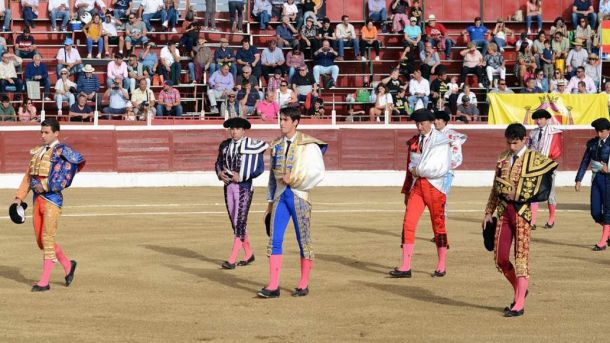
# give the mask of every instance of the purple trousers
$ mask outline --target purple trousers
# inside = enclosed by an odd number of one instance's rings
[[[245,239],[247,226],[247,218],[253,195],[253,190],[251,184],[241,185],[238,183],[231,183],[224,187],[225,201],[230,220],[232,225],[234,236],[241,239],[242,241]]]

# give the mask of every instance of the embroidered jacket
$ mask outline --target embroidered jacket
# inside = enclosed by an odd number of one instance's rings
[[[603,163],[609,164],[610,154],[610,137],[606,138],[605,142],[601,146],[599,137],[595,137],[587,142],[584,154],[575,179],[576,182],[581,182],[590,164],[591,164],[591,169],[593,173],[593,178],[600,171]]]
[[[25,175],[17,192],[16,197],[23,200],[27,195],[30,189],[34,192],[33,200],[35,201],[39,195],[59,207],[63,207],[63,199],[62,190],[70,186],[76,173],[84,167],[85,163],[85,158],[78,152],[65,144],[59,143],[47,149],[45,145],[30,150],[31,158],[29,167]],[[40,184],[44,190],[42,193],[35,193],[34,188],[36,184]]]
[[[235,172],[239,173],[239,183],[245,186],[252,187],[252,180],[260,175],[264,172],[264,153],[269,146],[266,142],[253,139],[249,137],[245,137],[231,145],[232,139],[227,139],[220,144],[218,156],[215,165],[216,173],[218,174],[223,171],[231,173]]]
[[[325,171],[323,155],[326,151],[328,144],[315,138],[299,132],[297,133],[287,152],[285,150],[287,145],[284,137],[277,138],[271,145],[271,170],[269,178],[267,200],[275,202],[288,186],[300,198],[308,201],[309,197],[309,191],[323,180]],[[290,174],[290,182],[287,186],[283,181],[283,177],[286,173]]]
[[[514,206],[517,213],[515,240],[515,272],[518,277],[526,277],[530,275],[529,260],[529,248],[531,227],[530,225],[532,216],[530,203],[546,201],[551,191],[553,171],[557,168],[557,163],[545,156],[532,150],[526,149],[522,156],[518,157],[512,164],[512,152],[508,151],[501,154],[496,164],[494,181],[485,212],[487,214],[493,214],[497,209],[498,217],[502,218],[504,212],[508,206]],[[498,261],[497,249],[503,220],[498,220],[495,238],[495,260]],[[497,269],[501,271],[500,265]],[[513,196],[515,200],[510,200]]]
[[[467,135],[458,132],[446,126],[439,132],[441,132],[447,136],[451,142],[450,144],[451,154],[451,170],[458,168],[463,162],[462,145],[467,141]]]
[[[538,127],[530,132],[528,144],[528,148],[532,149],[553,160],[557,160],[561,157],[562,131],[555,126],[550,124],[549,124],[542,128]]]
[[[443,192],[444,176],[450,171],[451,161],[450,140],[446,135],[437,130],[432,129],[429,137],[425,139],[420,152],[419,143],[420,135],[414,135],[407,143],[408,151],[406,176],[401,193],[408,194],[418,177],[425,178],[439,191]],[[412,174],[412,170],[415,170],[417,177]]]

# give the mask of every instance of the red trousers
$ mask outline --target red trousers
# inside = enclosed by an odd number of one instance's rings
[[[426,206],[429,210],[437,247],[447,247],[447,236],[445,224],[445,211],[446,195],[437,189],[426,179],[418,178],[410,192],[405,214],[403,228],[403,244],[414,244],[415,240],[415,234],[418,222]]]

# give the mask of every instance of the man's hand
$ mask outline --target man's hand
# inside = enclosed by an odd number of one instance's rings
[[[492,221],[492,214],[486,214],[483,220],[482,225],[482,229],[484,229],[487,223],[491,223]]]
[[[44,189],[42,185],[40,184],[35,184],[32,188],[32,190],[36,193],[44,193]]]
[[[575,183],[575,190],[576,192],[580,192],[581,188],[581,182],[579,181]]]
[[[291,181],[290,175],[291,174],[287,173],[283,175],[282,180],[286,185],[290,185],[290,179]]]
[[[268,202],[268,205],[266,210],[263,216],[263,218],[267,218],[265,217],[272,212],[273,206],[273,202]]]
[[[15,198],[14,203],[18,205],[20,205],[22,201],[20,198]]]
[[[231,181],[230,177],[223,172],[220,172],[218,175],[219,179],[225,183],[226,184],[230,183]]]
[[[607,164],[602,162],[603,167],[601,169],[602,173],[608,173],[608,166]]]
[[[234,183],[238,183],[240,182],[239,177],[239,173],[234,171],[232,171],[233,175],[232,180]]]

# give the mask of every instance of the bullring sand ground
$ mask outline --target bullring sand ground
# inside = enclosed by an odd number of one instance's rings
[[[42,259],[33,237],[30,217],[25,225],[14,225],[3,214],[0,220],[2,259],[0,263],[0,342],[409,342],[454,342],[555,341],[578,342],[605,340],[610,329],[610,251],[591,252],[601,233],[588,214],[588,188],[579,194],[568,188],[558,190],[559,206],[556,228],[549,230],[539,229],[533,233],[532,275],[524,318],[503,318],[501,309],[512,301],[511,289],[493,265],[492,254],[484,250],[479,227],[488,188],[454,188],[450,196],[448,229],[450,245],[446,278],[430,278],[437,259],[428,216],[424,214],[417,233],[412,279],[391,279],[386,273],[400,262],[400,233],[404,210],[398,188],[317,188],[313,193],[313,234],[316,256],[308,297],[294,298],[289,295],[299,278],[298,252],[293,229],[288,229],[284,246],[285,256],[281,279],[282,296],[278,299],[260,300],[254,294],[267,282],[266,237],[262,223],[265,189],[257,189],[248,227],[257,260],[254,264],[229,271],[219,269],[230,249],[231,233],[222,198],[222,188],[154,188],[146,189],[71,189],[65,193],[66,202],[57,238],[68,255],[79,262],[74,283],[65,289],[61,267],[55,267],[50,292],[34,294],[29,289],[39,276]],[[1,190],[0,197],[7,207],[13,191]],[[547,214],[542,211],[539,222],[543,224]]]

